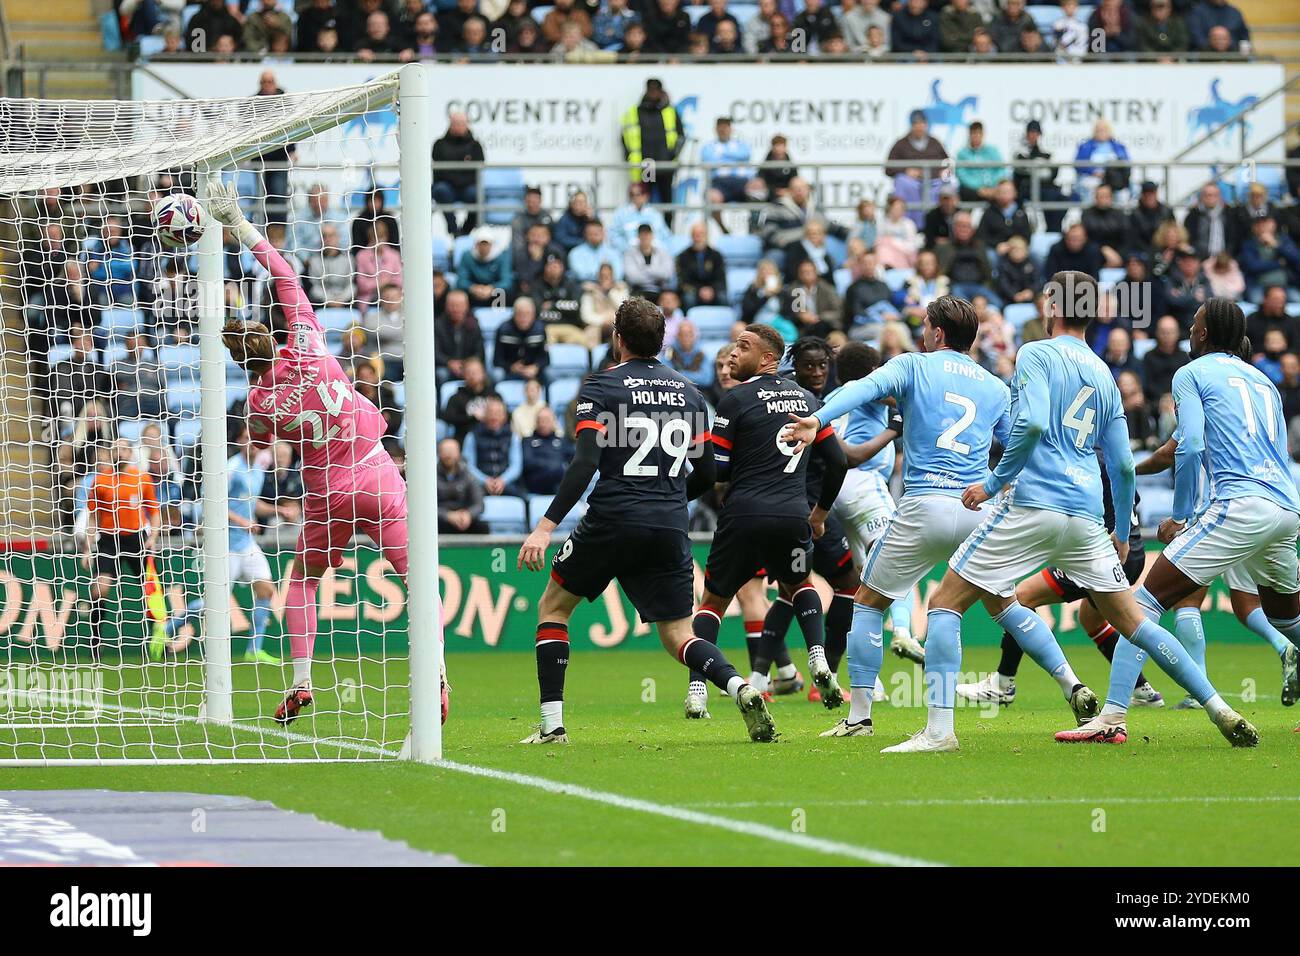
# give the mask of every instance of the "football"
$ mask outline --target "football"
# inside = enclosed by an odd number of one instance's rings
[[[155,204],[152,211],[153,222],[161,243],[165,248],[176,249],[188,247],[197,241],[206,227],[207,215],[203,208],[193,197],[183,194],[174,194],[163,197]]]

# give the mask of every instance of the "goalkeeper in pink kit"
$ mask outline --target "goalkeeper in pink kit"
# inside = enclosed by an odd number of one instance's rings
[[[207,206],[214,219],[231,229],[273,278],[276,305],[272,309],[274,332],[259,323],[226,322],[222,340],[236,362],[247,371],[251,385],[247,401],[249,432],[258,445],[287,440],[298,449],[305,489],[304,522],[285,600],[284,625],[290,639],[294,684],[274,714],[277,721],[286,725],[312,704],[311,661],[317,630],[317,593],[323,573],[342,564],[343,552],[356,532],[370,537],[404,580],[408,569],[407,499],[404,479],[381,443],[387,424],[377,408],[357,392],[338,361],[329,352],[319,323],[292,268],[243,215],[234,188],[212,179]],[[444,664],[442,683],[442,720],[446,720],[448,703]]]

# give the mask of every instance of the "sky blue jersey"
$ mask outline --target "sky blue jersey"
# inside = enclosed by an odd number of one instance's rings
[[[966,487],[981,480],[986,473],[991,441],[1006,442],[1009,428],[1008,409],[1008,387],[968,356],[949,349],[930,353],[912,352],[897,356],[863,379],[848,384],[837,390],[816,414],[819,420],[831,421],[857,407],[893,396],[903,418],[904,477],[905,495],[938,494],[959,497]]]
[[[255,519],[255,504],[262,491],[264,472],[251,464],[241,455],[234,455],[227,462],[228,486],[228,504],[229,512],[251,521]],[[232,521],[229,531],[229,546],[232,552],[241,552],[249,549],[254,543],[253,537],[248,529],[236,526]]]
[[[1267,376],[1235,356],[1217,352],[1197,358],[1174,374],[1173,393],[1177,408],[1180,438],[1175,458],[1174,520],[1185,521],[1195,512],[1197,470],[1202,463],[1208,474],[1207,497],[1213,501],[1256,496],[1266,498],[1283,508],[1300,514],[1300,499],[1289,471],[1286,432],[1279,393]]]
[[[1012,503],[1086,518],[1105,523],[1101,474],[1095,450],[1100,445],[1106,459],[1115,505],[1116,535],[1127,539],[1130,528],[1135,488],[1134,467],[1121,398],[1111,371],[1083,341],[1069,334],[1028,344],[1018,352],[1011,399],[1011,436],[1001,461],[983,485],[991,496],[1013,482]]]
[[[845,416],[835,421],[836,431],[844,441],[850,444],[861,444],[877,436],[888,427],[891,413],[890,407],[879,402],[857,406]],[[887,482],[892,476],[896,455],[892,444],[881,449],[875,456],[858,466],[858,470],[879,473]]]

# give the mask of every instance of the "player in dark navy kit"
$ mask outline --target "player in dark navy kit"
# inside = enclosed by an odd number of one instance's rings
[[[1048,567],[1022,582],[1016,588],[1016,598],[1025,607],[1030,609],[1079,601],[1079,623],[1108,661],[1112,659],[1119,634],[1101,615],[1088,592],[1059,568]],[[976,683],[956,685],[956,694],[964,699],[1008,705],[1014,701],[1016,693],[1015,679],[1024,651],[1014,637],[1004,631],[1001,647],[1001,659],[996,671]],[[1122,567],[1130,585],[1135,585],[1145,569],[1146,550],[1136,509],[1140,499],[1135,491],[1134,512],[1130,526],[1129,553]],[[1151,686],[1143,674],[1139,674],[1131,700],[1133,706],[1164,707],[1163,696]],[[1115,526],[1114,505],[1104,459],[1098,450],[1103,496],[1104,521],[1107,531],[1112,533]]]
[[[826,659],[831,671],[836,672],[846,650],[848,631],[852,621],[852,600],[859,584],[852,551],[845,530],[834,515],[827,516],[824,535],[814,540],[812,568],[832,587],[833,596],[824,618]],[[769,671],[773,661],[784,647],[786,634],[794,615],[791,588],[782,584],[778,598],[769,610],[764,621],[763,637],[755,657],[750,682],[760,690],[768,690]],[[832,349],[824,339],[808,336],[796,341],[789,349],[788,356],[796,383],[819,401],[830,377]],[[825,471],[822,459],[815,457],[808,462],[806,474],[806,497],[808,509],[812,509],[820,500]],[[820,701],[820,691],[815,687],[808,693],[811,700]],[[778,674],[778,682],[785,675]]]
[[[550,579],[539,603],[536,652],[541,704],[541,728],[521,743],[568,743],[563,723],[563,688],[569,653],[568,621],[580,601],[599,598],[612,580],[617,580],[645,623],[654,623],[665,648],[693,671],[706,676],[736,700],[752,740],[767,742],[776,734],[762,696],[741,677],[713,642],[693,635],[690,620],[694,594],[694,569],[687,530],[687,504],[713,485],[717,468],[708,436],[706,404],[693,383],[655,358],[664,345],[665,319],[657,305],[636,296],[619,306],[613,327],[613,347],[621,363],[587,378],[577,397],[576,454],[549,509],[519,550],[518,566],[540,571],[554,529],[577,503],[597,471],[601,475],[588,499],[588,511],[554,557]]]
[[[780,335],[772,326],[755,323],[740,333],[728,361],[732,376],[741,382],[720,399],[711,430],[719,482],[727,485],[718,524],[706,566],[704,596],[692,624],[696,635],[711,642],[716,639],[722,616],[735,594],[761,567],[788,592],[808,649],[810,673],[828,709],[840,706],[842,699],[837,681],[826,660],[821,599],[811,581],[813,541],[824,534],[827,517],[847,471],[847,461],[832,427],[824,428],[808,451],[781,440],[778,435],[792,414],[808,414],[820,407],[820,401],[792,380],[777,376],[776,369],[785,347]],[[825,468],[819,500],[810,512],[806,495],[809,458],[820,458]],[[702,675],[693,674],[688,701],[688,716],[705,716]]]

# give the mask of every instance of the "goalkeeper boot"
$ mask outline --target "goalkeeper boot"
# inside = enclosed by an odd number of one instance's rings
[[[687,719],[712,719],[707,707],[708,696],[707,685],[700,681],[691,681],[688,686],[688,692],[684,704],[684,714]]]
[[[1078,724],[1082,725],[1097,715],[1100,710],[1100,704],[1094,692],[1085,685],[1079,684],[1072,691],[1069,697],[1069,704]]]
[[[289,692],[276,710],[273,718],[277,723],[286,726],[296,720],[300,715],[301,711],[311,706],[314,701],[310,687],[306,685],[300,685],[295,687]]]
[[[925,662],[925,647],[907,632],[895,632],[890,643],[890,649],[896,656],[924,666]]]
[[[739,688],[736,697],[736,702],[744,720],[751,740],[755,742],[772,742],[777,736],[774,724],[761,693],[747,683]]]

